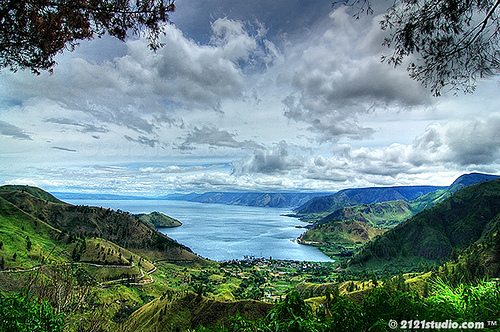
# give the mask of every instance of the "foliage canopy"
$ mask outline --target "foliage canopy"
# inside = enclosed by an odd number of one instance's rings
[[[396,66],[402,65],[405,59],[409,58],[408,70],[411,77],[430,89],[434,95],[439,96],[443,90],[462,91],[466,93],[472,93],[475,89],[477,79],[491,76],[500,73],[500,0],[395,0],[380,22],[382,29],[390,32],[383,43],[392,49],[392,54],[383,57],[383,60]],[[358,8],[357,17],[362,13],[373,13],[371,0],[347,0],[342,3]]]
[[[174,0],[138,0],[134,1],[124,0],[41,0],[34,1],[19,0],[0,1],[0,69],[10,67],[11,70],[28,69],[37,74],[42,70],[50,70],[55,64],[54,56],[66,49],[72,50],[82,40],[89,40],[107,33],[123,41],[130,29],[136,34],[146,27],[151,49],[156,49],[161,46],[158,39],[162,29],[162,23],[168,21],[168,13],[175,9]]]

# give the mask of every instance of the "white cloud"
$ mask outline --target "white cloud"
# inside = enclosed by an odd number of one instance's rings
[[[329,13],[331,3],[316,4],[300,1],[263,3],[216,1],[222,5],[215,12],[204,1],[188,0],[193,6],[184,17],[190,28],[166,26],[165,46],[156,53],[150,52],[144,39],[129,40],[114,51],[108,47],[97,57],[91,56],[101,50],[102,42],[87,42],[82,50],[61,55],[54,75],[33,76],[26,72],[11,73],[3,70],[0,76],[0,132],[2,161],[0,182],[30,179],[46,187],[80,190],[153,192],[227,190],[335,190],[351,187],[404,184],[449,184],[454,177],[466,171],[498,172],[500,168],[498,86],[492,84],[486,89],[479,86],[474,96],[451,98],[445,95],[437,101],[417,83],[410,79],[404,67],[394,69],[380,62],[380,55],[388,51],[381,46],[383,35],[378,26],[379,16],[367,16],[355,21],[343,8]]]
[[[404,68],[392,68],[380,61],[383,37],[377,24],[381,17],[365,17],[360,21],[354,20],[342,7],[330,14],[330,22],[326,22],[327,28],[316,37],[292,48],[295,55],[289,59],[294,62],[293,70],[281,75],[282,81],[290,81],[296,92],[283,99],[286,116],[297,121],[302,121],[310,124],[310,130],[319,133],[319,141],[336,141],[343,137],[358,139],[369,138],[373,131],[358,124],[357,116],[371,112],[376,109],[385,107],[404,108],[431,104],[430,94],[417,83],[411,80]]]
[[[425,133],[416,138],[409,156],[409,160],[415,165],[419,165],[437,163],[453,163],[461,166],[480,165],[486,165],[494,163],[498,163],[500,155],[500,114],[496,113],[486,117],[478,117],[471,119],[465,119],[452,121],[442,126],[438,124],[433,124],[428,127]]]
[[[258,173],[267,174],[277,174],[301,168],[305,165],[305,160],[303,157],[290,155],[288,144],[284,141],[282,141],[272,148],[267,150],[261,149],[257,150],[249,157],[233,163],[232,172],[234,174]]]

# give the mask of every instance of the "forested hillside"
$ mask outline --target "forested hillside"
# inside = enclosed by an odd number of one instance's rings
[[[342,190],[333,195],[318,197],[312,199],[296,209],[295,210],[295,216],[303,220],[315,222],[322,220],[321,223],[341,217],[337,220],[343,220],[339,211],[344,208],[355,206],[360,204],[369,205],[371,209],[379,210],[377,218],[384,219],[390,211],[383,211],[384,208],[376,203],[387,203],[393,201],[404,201],[410,203],[410,206],[404,208],[403,215],[394,214],[391,218],[396,218],[395,221],[401,221],[408,217],[408,209],[414,214],[432,206],[440,202],[460,189],[474,184],[499,178],[499,175],[494,175],[478,173],[463,174],[455,180],[449,187],[423,186],[383,187],[370,188],[350,189]],[[351,211],[346,213],[352,215]],[[389,210],[394,208],[389,206]]]
[[[398,200],[409,201],[423,195],[444,188],[436,186],[403,186],[399,187],[376,187],[370,188],[348,189],[342,190],[333,195],[318,197],[312,199],[296,209],[295,210],[296,216],[305,220],[317,220],[344,207],[354,206],[360,204],[370,204]]]
[[[331,239],[321,233],[327,243],[355,240],[361,244],[375,237],[360,253],[352,257],[350,266],[337,262],[318,263],[255,259],[217,263],[200,259],[186,248],[164,237],[158,242],[155,229],[126,212],[66,204],[37,188],[0,187],[0,306],[0,330],[13,331],[13,326],[22,326],[36,332],[35,322],[46,332],[78,331],[281,331],[365,331],[377,326],[380,331],[389,331],[391,319],[401,322],[409,317],[440,321],[451,319],[459,323],[475,320],[496,323],[500,300],[499,284],[483,278],[500,276],[500,179],[462,189],[436,206],[419,214],[382,235],[376,234],[384,229],[371,227],[364,219],[391,208],[394,213],[408,211],[405,200],[385,207],[380,203],[344,209],[343,214],[364,218],[322,223],[316,230],[338,228]],[[496,325],[483,326],[485,330]],[[461,310],[465,302],[467,310]]]
[[[351,264],[370,265],[383,265],[396,260],[407,261],[411,260],[436,262],[444,260],[450,256],[454,250],[464,250],[473,243],[490,237],[499,230],[500,210],[500,180],[493,180],[464,188],[437,205],[420,213],[369,243],[351,260]]]
[[[17,209],[21,210],[26,218],[32,220],[35,225],[41,224],[50,226],[56,232],[80,238],[98,237],[112,242],[124,248],[137,250],[148,255],[153,259],[197,259],[190,249],[176,242],[157,231],[153,228],[127,212],[115,211],[98,207],[82,206],[76,206],[59,201],[49,194],[37,188],[4,186],[0,188],[0,198],[11,204],[4,203],[4,217]]]

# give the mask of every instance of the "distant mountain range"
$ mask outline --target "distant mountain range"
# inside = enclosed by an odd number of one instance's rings
[[[480,182],[498,178],[498,176],[478,173],[472,173],[461,176],[449,186],[408,186],[378,187],[345,189],[335,193],[327,192],[283,192],[279,193],[265,192],[222,192],[190,193],[186,194],[176,193],[159,196],[143,196],[108,194],[78,193],[53,192],[54,196],[62,200],[82,199],[97,200],[174,200],[218,204],[266,207],[294,209],[295,216],[305,220],[313,221],[318,220],[342,208],[364,204],[370,204],[400,200],[408,202],[421,197],[427,197],[420,203],[423,210],[430,199],[428,195],[434,195],[433,199],[443,199],[442,195],[448,196],[459,189]]]
[[[299,243],[316,245],[326,254],[335,257],[346,251],[356,250],[366,243],[362,250],[351,260],[351,264],[378,269],[388,265],[397,268],[403,266],[410,267],[423,261],[440,261],[448,257],[453,250],[457,249],[461,250],[481,239],[492,236],[499,229],[500,211],[497,201],[500,197],[500,176],[478,173],[460,175],[449,187],[426,193],[409,201],[402,199],[368,204],[364,203],[351,206],[356,200],[375,201],[385,194],[394,195],[401,188],[376,188],[346,190],[331,196],[314,199],[297,210],[310,211],[311,206],[321,206],[312,204],[319,201],[329,203],[311,213],[302,213],[300,217],[311,222],[306,233],[299,238]]]
[[[398,186],[396,187],[375,187],[367,188],[345,189],[338,192],[332,195],[319,197],[314,198],[294,210],[296,217],[306,220],[313,221],[324,217],[340,209],[361,204],[371,204],[397,200],[408,201],[412,200],[416,198],[438,190],[448,188],[437,186]]]
[[[201,194],[193,193],[183,194],[177,193],[160,196],[138,196],[128,195],[106,194],[78,193],[52,192],[55,196],[62,200],[71,200],[75,199],[82,200],[88,199],[89,200],[173,200],[208,203],[264,207],[283,208],[293,208],[301,205],[315,197],[327,195],[330,194],[326,192],[312,193],[296,193],[292,192],[282,193],[267,193],[245,192],[209,192]]]
[[[234,192],[209,192],[189,199],[191,202],[214,203],[232,205],[254,206],[263,207],[286,208],[299,206],[312,199],[319,196],[325,195],[325,193],[262,193],[246,192],[242,193]]]
[[[390,265],[410,264],[425,261],[440,261],[450,258],[454,250],[462,251],[466,249],[477,253],[467,258],[482,260],[485,268],[494,270],[495,275],[499,273],[500,253],[500,202],[500,180],[491,180],[468,186],[452,195],[435,206],[425,210],[368,243],[351,261],[350,265],[375,266],[379,268]],[[469,179],[460,179],[461,183],[470,184]],[[474,178],[481,179],[481,175]]]
[[[323,222],[333,218],[339,218],[339,210],[349,207],[353,207],[362,204],[369,205],[394,201],[412,202],[412,206],[407,208],[413,210],[414,213],[434,205],[448,197],[452,194],[460,189],[474,184],[499,178],[500,176],[477,173],[463,174],[458,178],[448,187],[430,186],[409,186],[387,187],[378,187],[351,189],[342,190],[332,195],[313,198],[309,201],[294,210],[295,216],[303,220],[312,221],[318,221],[324,218]]]

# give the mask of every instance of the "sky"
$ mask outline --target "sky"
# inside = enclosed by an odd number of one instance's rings
[[[384,0],[375,3],[375,13],[354,19],[352,7],[333,6],[331,1],[178,0],[161,41],[166,45],[155,53],[149,49],[145,37],[133,36],[122,42],[107,36],[82,43],[73,51],[58,55],[53,74],[34,75],[27,71],[12,72],[4,68],[0,73],[0,184],[24,184],[37,186],[49,191],[148,195],[216,191],[336,191],[344,188],[404,185],[448,185],[461,174],[475,171],[496,174],[500,173],[500,89],[498,76],[479,81],[475,92],[469,95],[448,93],[436,98],[419,83],[410,78],[404,66],[394,68],[380,60],[391,51],[382,45],[385,32],[380,29],[381,16],[392,2]]]

